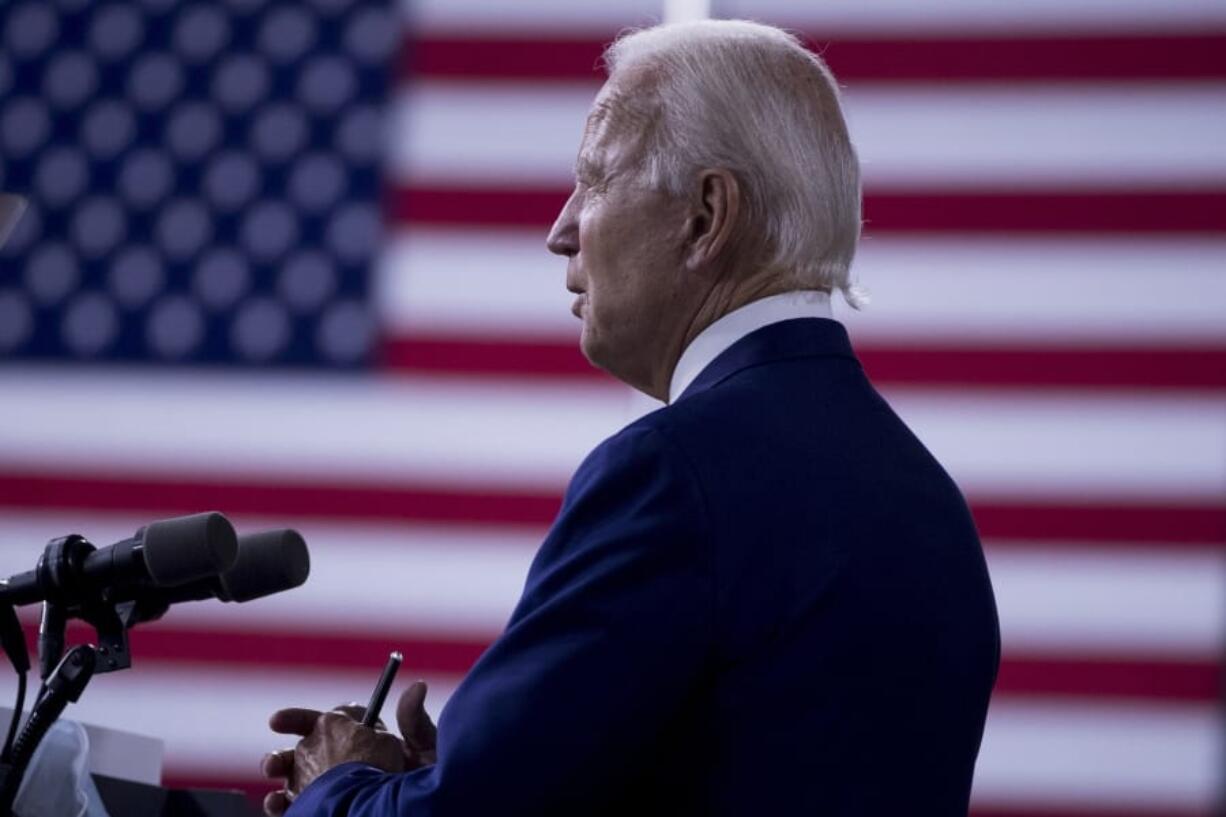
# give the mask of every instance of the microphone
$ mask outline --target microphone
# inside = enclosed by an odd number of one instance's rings
[[[310,566],[309,551],[304,539],[297,531],[290,529],[279,529],[244,536],[240,542],[246,546],[240,549],[234,567],[219,576],[217,597],[224,602],[241,603],[301,586],[309,578]]]
[[[237,536],[230,522],[221,513],[209,512],[154,522],[138,530],[133,537],[100,549],[76,534],[51,540],[35,568],[0,581],[0,603],[22,605],[42,601],[69,607],[96,602],[115,602],[133,598],[147,587],[174,587],[222,573],[234,566],[237,556]]]
[[[293,529],[280,529],[241,536],[238,540],[238,556],[232,568],[220,574],[175,587],[147,589],[135,598],[139,612],[134,623],[155,620],[161,617],[172,604],[216,598],[224,602],[242,603],[294,588],[303,584],[309,576],[309,551],[302,536]]]

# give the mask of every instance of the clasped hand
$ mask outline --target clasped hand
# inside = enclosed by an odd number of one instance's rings
[[[397,722],[404,740],[390,734],[380,721],[373,729],[360,725],[365,709],[357,704],[344,705],[329,712],[300,708],[288,708],[277,711],[270,717],[270,726],[274,732],[301,736],[296,747],[267,754],[262,761],[262,772],[266,777],[285,780],[284,788],[266,795],[263,808],[270,817],[280,817],[299,793],[316,778],[333,767],[348,762],[362,762],[390,772],[409,771],[435,762],[436,728],[423,706],[427,690],[425,682],[417,681],[400,696],[397,708]]]

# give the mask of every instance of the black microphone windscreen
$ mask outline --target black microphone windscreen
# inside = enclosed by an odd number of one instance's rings
[[[238,550],[238,556],[234,566],[219,577],[222,591],[218,596],[224,601],[244,602],[303,585],[308,577],[310,567],[309,552],[303,537],[295,530],[283,529],[242,536]]]
[[[238,555],[238,541],[234,528],[225,516],[214,511],[153,522],[143,529],[142,538],[144,561],[155,587],[172,587],[219,574],[232,568]]]

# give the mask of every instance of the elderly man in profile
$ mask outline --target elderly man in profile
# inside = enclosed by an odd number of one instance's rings
[[[362,726],[347,713],[284,710],[273,716],[273,729],[303,736],[295,750],[268,756],[264,771],[288,784],[265,802],[269,813],[362,817],[516,815],[964,815],[1000,649],[995,606],[977,533],[959,489],[868,382],[829,303],[834,290],[856,304],[848,273],[861,225],[859,173],[833,79],[821,61],[783,31],[747,22],[711,21],[655,27],[625,36],[607,50],[608,80],[594,102],[579,151],[576,186],[548,236],[549,250],[565,256],[586,357],[635,388],[668,403],[601,444],[578,468],[507,627],[448,701],[434,737],[417,684],[403,697],[397,714],[405,740]]]

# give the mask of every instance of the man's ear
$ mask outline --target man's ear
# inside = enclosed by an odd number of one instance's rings
[[[696,270],[711,266],[731,251],[739,228],[743,198],[741,186],[732,171],[721,168],[700,170],[697,180],[698,184],[692,213],[687,222],[687,250],[685,264],[687,269]]]

